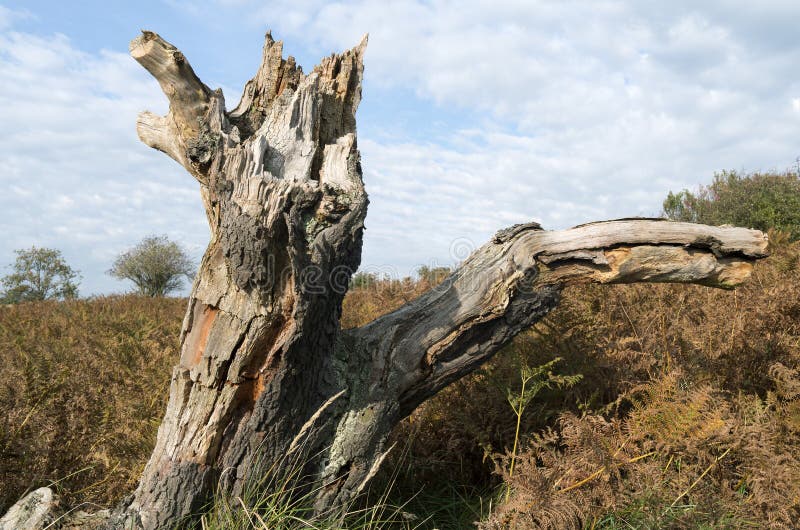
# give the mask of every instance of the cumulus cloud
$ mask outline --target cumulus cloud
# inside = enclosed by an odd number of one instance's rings
[[[713,171],[727,168],[751,170],[786,168],[799,153],[800,85],[792,73],[800,58],[794,23],[800,14],[800,3],[781,1],[636,2],[573,0],[566,2],[403,1],[393,2],[298,0],[275,0],[266,5],[252,0],[217,0],[216,6],[194,0],[169,0],[197,26],[222,17],[231,31],[273,29],[274,36],[287,39],[286,53],[308,58],[353,46],[364,32],[370,32],[364,95],[359,122],[366,185],[371,197],[363,263],[369,267],[406,273],[419,264],[451,264],[453,242],[479,245],[502,226],[534,219],[553,229],[596,219],[657,214],[666,192],[710,181]],[[0,118],[13,125],[2,132],[7,197],[3,206],[14,210],[22,230],[0,242],[8,250],[35,236],[45,241],[74,240],[76,254],[92,255],[99,265],[122,246],[150,232],[175,234],[200,249],[206,235],[195,187],[179,167],[137,143],[131,126],[136,112],[163,100],[156,86],[124,54],[80,52],[63,36],[42,37],[5,31],[0,40]],[[217,70],[222,86],[240,86],[253,73]],[[233,49],[230,53],[258,56],[258,50]],[[45,205],[36,202],[43,193],[52,197]],[[239,96],[225,90],[230,106]],[[0,9],[0,31],[6,18]]]
[[[628,103],[625,92],[638,89],[670,110],[691,106],[692,89],[724,86],[745,90],[763,89],[767,94],[786,84],[786,69],[799,57],[794,30],[786,20],[796,20],[800,8],[785,2],[765,2],[738,9],[727,3],[647,2],[643,3],[581,0],[566,2],[504,2],[493,6],[481,1],[451,1],[374,3],[364,0],[332,2],[304,1],[276,2],[258,9],[249,20],[279,28],[286,35],[301,35],[321,52],[352,46],[366,30],[372,34],[367,60],[372,83],[412,86],[421,94],[443,104],[485,108],[503,118],[526,123],[530,129],[555,124],[582,124],[613,116]],[[793,39],[777,48],[782,33]]]
[[[367,59],[367,82],[384,90],[403,89],[444,107],[465,109],[473,123],[457,122],[448,137],[410,137],[398,143],[362,141],[368,186],[373,195],[365,259],[411,262],[410,254],[393,248],[415,249],[412,256],[446,258],[444,241],[467,235],[481,241],[502,224],[534,218],[551,227],[563,227],[597,218],[657,214],[666,191],[709,181],[713,171],[728,168],[751,170],[785,168],[798,155],[798,84],[789,73],[800,60],[800,52],[791,23],[800,12],[796,3],[772,2],[731,6],[730,2],[675,3],[595,1],[500,3],[443,0],[376,3],[359,0],[351,2],[289,2],[262,8],[255,18],[274,25],[277,12],[280,31],[316,40],[318,50],[347,48],[366,30],[371,36]],[[404,245],[391,246],[394,238],[403,239]]]
[[[153,157],[137,140],[133,125],[138,111],[163,100],[157,85],[126,55],[106,51],[93,55],[75,49],[64,35],[44,37],[12,31],[0,33],[0,121],[5,125],[0,131],[0,177],[5,193],[0,196],[0,206],[5,214],[0,219],[0,262],[11,262],[12,250],[33,245],[61,248],[72,265],[83,272],[82,294],[125,289],[104,274],[116,254],[150,233],[165,233],[186,243],[197,255],[207,234],[195,182],[178,167],[162,157]],[[156,111],[166,111],[166,105],[162,103]]]

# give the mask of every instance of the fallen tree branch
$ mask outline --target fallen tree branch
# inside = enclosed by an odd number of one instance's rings
[[[380,410],[388,424],[385,429],[373,429],[352,440],[354,445],[365,446],[364,434],[373,434],[378,453],[390,427],[435,393],[483,364],[512,339],[557,306],[563,286],[579,283],[677,282],[731,288],[749,278],[753,262],[767,255],[767,237],[762,232],[740,228],[709,226],[649,219],[627,219],[587,224],[563,231],[544,231],[536,224],[518,225],[498,232],[491,241],[474,252],[462,265],[439,286],[393,312],[362,327],[341,333],[339,358],[351,360],[342,366],[343,372],[360,374],[355,387],[367,390],[351,401],[351,410]],[[334,476],[342,470],[334,465],[326,473]],[[354,450],[345,444],[342,453]]]

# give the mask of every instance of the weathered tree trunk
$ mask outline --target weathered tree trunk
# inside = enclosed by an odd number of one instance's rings
[[[386,438],[394,425],[442,387],[480,366],[519,332],[557,306],[562,286],[571,283],[684,282],[731,288],[748,278],[754,260],[766,255],[766,237],[758,231],[639,219],[608,221],[549,233],[533,223],[504,229],[471,256],[437,289],[360,329],[340,330],[341,303],[353,271],[358,267],[367,205],[356,143],[355,111],[359,101],[366,39],[350,51],[326,58],[309,74],[303,74],[292,58],[282,59],[282,45],[267,34],[262,63],[234,111],[226,112],[222,92],[210,90],[199,80],[181,53],[154,33],[146,32],[131,43],[131,54],[159,81],[171,104],[166,117],[143,113],[138,122],[139,137],[148,145],[167,153],[198,179],[211,230],[211,240],[193,287],[181,336],[181,359],[173,372],[168,406],[153,453],[134,494],[109,524],[114,527],[165,528],[198,511],[215,491],[238,494],[251,473],[261,473],[266,465],[274,473],[302,461],[305,474],[318,482],[315,508],[320,512],[339,506],[353,498],[373,476],[387,451]]]
[[[355,137],[355,112],[361,96],[362,58],[367,39],[351,51],[328,57],[307,76],[291,59],[282,59],[282,44],[267,35],[260,67],[235,110],[226,113],[222,92],[210,90],[198,79],[181,53],[154,33],[146,32],[131,43],[131,54],[158,80],[171,103],[166,118],[143,112],[137,127],[143,142],[170,155],[198,179],[212,235],[193,288],[181,336],[181,358],[173,373],[169,403],[154,450],[127,513],[145,528],[162,528],[201,508],[218,484],[223,492],[240,493],[249,472],[258,469],[258,462],[294,461],[286,456],[293,444],[316,456],[333,438],[333,415],[342,416],[344,399],[318,414],[317,425],[306,425],[325,402],[348,388],[346,376],[333,354],[342,302],[352,271],[359,265],[363,224],[367,207]],[[295,440],[305,425],[309,435]]]

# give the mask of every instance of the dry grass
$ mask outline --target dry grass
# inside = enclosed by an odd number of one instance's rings
[[[64,302],[35,302],[0,308],[0,482],[0,512],[4,510],[26,490],[58,481],[57,487],[71,500],[87,501],[105,505],[114,501],[131,490],[154,444],[154,437],[166,403],[170,369],[177,356],[177,339],[186,301],[178,299],[153,299],[127,296]]]
[[[752,281],[733,293],[694,286],[653,285],[573,288],[566,293],[561,307],[516,340],[482,370],[448,387],[399,426],[393,435],[406,448],[394,457],[396,505],[419,493],[405,508],[440,528],[465,528],[481,517],[485,528],[790,528],[800,516],[800,282],[797,245],[783,244],[772,258],[758,265]],[[185,301],[122,297],[63,303],[30,304],[0,309],[0,418],[0,511],[27,489],[56,479],[69,500],[110,504],[128,492],[150,453],[163,408]],[[427,290],[432,280],[396,282],[370,282],[348,294],[344,304],[343,326],[358,326]],[[522,443],[512,478],[507,472],[517,419],[507,404],[508,392],[518,392],[520,366],[539,366],[559,356],[564,360],[555,366],[562,375],[583,375],[574,387],[542,389],[520,418]]]
[[[800,517],[800,277],[798,273],[798,244],[777,249],[772,260],[759,266],[752,282],[733,293],[700,287],[642,286],[585,289],[570,293],[566,302],[541,325],[520,339],[540,362],[554,355],[564,357],[569,368],[583,374],[585,380],[550,404],[563,410],[555,424],[531,433],[528,452],[518,459],[518,474],[509,479],[501,462],[497,469],[515,491],[510,501],[498,508],[483,528],[794,528]]]

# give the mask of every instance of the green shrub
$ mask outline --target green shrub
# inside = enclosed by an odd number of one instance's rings
[[[773,172],[744,174],[733,171],[723,171],[714,175],[714,181],[709,186],[701,186],[696,194],[686,190],[675,193],[670,191],[663,203],[663,213],[666,217],[674,220],[716,225],[727,224],[752,228],[766,231],[772,228],[789,233],[792,240],[800,240],[800,178],[796,172],[777,173]]]

